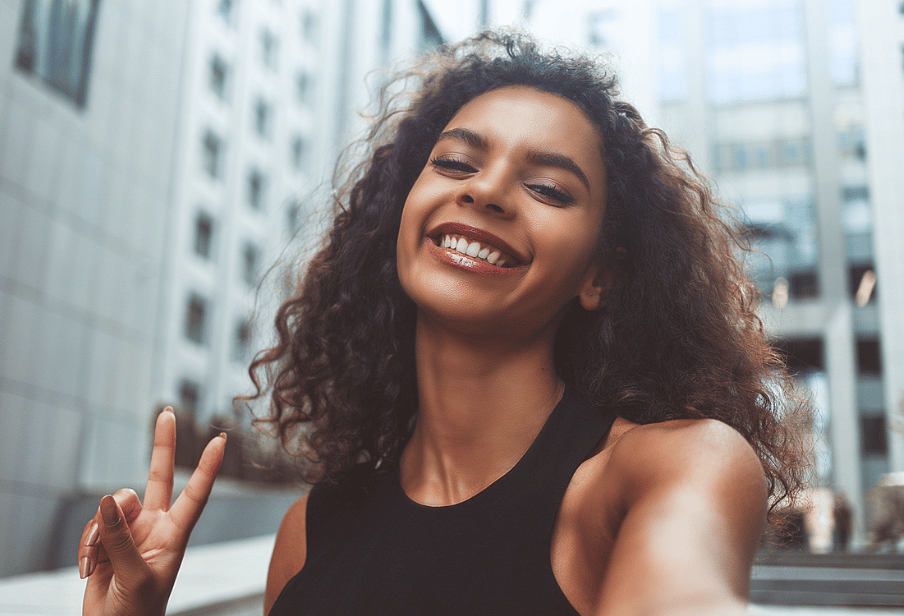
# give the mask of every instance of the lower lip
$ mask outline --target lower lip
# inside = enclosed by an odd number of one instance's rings
[[[502,275],[515,273],[527,266],[524,265],[510,268],[498,267],[485,261],[473,258],[466,255],[450,249],[437,246],[434,241],[429,238],[425,238],[425,243],[430,253],[439,261],[473,273],[493,275]]]

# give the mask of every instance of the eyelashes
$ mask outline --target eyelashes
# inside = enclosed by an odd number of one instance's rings
[[[560,205],[569,205],[575,202],[575,198],[551,184],[539,183],[529,183],[524,186],[547,201],[548,199],[556,202]],[[429,162],[435,167],[454,174],[466,175],[477,172],[477,169],[463,160],[455,158],[444,158],[434,157]]]
[[[464,173],[471,173],[476,172],[476,169],[464,161],[459,159],[451,158],[431,158],[430,163],[442,169]]]

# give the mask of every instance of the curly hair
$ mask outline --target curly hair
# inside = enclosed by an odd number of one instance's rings
[[[694,167],[686,153],[671,144],[662,131],[647,127],[634,107],[618,99],[617,79],[591,58],[544,51],[525,35],[488,32],[457,45],[443,47],[389,84],[404,85],[400,95],[382,94],[381,111],[365,141],[372,154],[355,168],[335,198],[336,216],[323,246],[311,261],[295,295],[282,305],[275,318],[278,342],[255,358],[249,369],[256,391],[248,400],[270,394],[270,414],[254,421],[274,426],[286,447],[311,461],[303,470],[306,481],[337,481],[361,460],[397,457],[408,438],[417,403],[414,348],[415,306],[401,289],[396,270],[396,244],[403,204],[442,130],[461,107],[484,92],[517,84],[562,96],[581,108],[602,136],[608,186],[605,217],[597,246],[600,258],[616,265],[614,281],[604,309],[588,313],[574,302],[556,334],[554,357],[560,379],[588,402],[642,424],[681,418],[714,418],[733,426],[749,441],[761,460],[770,490],[772,508],[791,500],[803,485],[804,464],[798,418],[807,415],[807,402],[796,394],[779,355],[774,351],[755,311],[758,294],[744,273],[739,254],[748,249],[744,237],[727,224],[706,180]],[[420,86],[406,98],[413,82]]]

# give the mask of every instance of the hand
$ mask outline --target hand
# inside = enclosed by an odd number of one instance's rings
[[[143,505],[135,491],[122,490],[102,498],[97,514],[86,525],[81,538],[78,554],[80,576],[88,578],[83,605],[83,615],[144,615],[163,616],[190,534],[206,503],[222,461],[226,438],[225,433],[211,440],[205,448],[198,465],[185,488],[171,507],[176,436],[175,416],[168,406],[157,418],[150,469]]]

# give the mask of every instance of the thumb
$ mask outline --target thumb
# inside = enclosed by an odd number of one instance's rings
[[[149,568],[140,554],[133,540],[126,518],[116,500],[108,494],[100,500],[100,512],[103,523],[99,525],[99,530],[101,541],[113,567],[114,573],[121,580],[139,581],[149,574]]]

